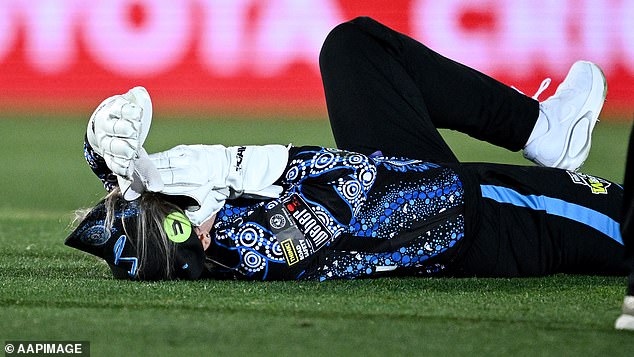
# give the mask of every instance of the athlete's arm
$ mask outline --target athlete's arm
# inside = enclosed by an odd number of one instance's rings
[[[222,208],[226,200],[246,195],[257,198],[276,198],[281,192],[283,188],[274,184],[280,177],[288,162],[288,149],[281,145],[245,146],[225,147],[221,145],[181,145],[166,151],[150,155],[151,165],[157,168],[164,186],[159,192],[174,196],[184,196],[191,199],[186,211],[189,218],[195,225],[199,225]]]

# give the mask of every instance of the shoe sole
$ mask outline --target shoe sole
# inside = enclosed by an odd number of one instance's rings
[[[563,151],[561,155],[552,166],[574,171],[582,166],[589,153],[591,146],[591,140],[592,132],[597,122],[607,95],[607,82],[604,74],[598,66],[590,62],[581,61],[590,65],[592,69],[593,83],[591,93],[579,112],[575,121],[570,127],[566,135],[566,139]],[[579,151],[571,156],[572,146],[572,139],[574,135],[579,130],[584,130],[587,140]],[[600,106],[594,111],[589,109],[600,99]]]
[[[629,330],[634,331],[634,316],[626,314],[623,314],[616,319],[615,325],[615,329],[620,330]]]

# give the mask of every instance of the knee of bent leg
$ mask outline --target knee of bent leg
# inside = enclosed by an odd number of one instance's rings
[[[336,61],[336,58],[355,48],[352,44],[357,43],[364,34],[362,33],[364,32],[359,24],[360,20],[367,19],[362,17],[358,17],[352,20],[342,23],[338,25],[330,31],[323,43],[320,53],[320,64],[328,63],[331,59]]]

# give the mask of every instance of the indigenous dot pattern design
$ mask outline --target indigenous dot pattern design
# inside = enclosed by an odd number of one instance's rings
[[[334,173],[336,178],[332,180],[326,179],[333,187],[337,193],[347,204],[352,214],[356,214],[366,198],[367,193],[375,181],[377,169],[365,155],[336,149],[320,148],[320,150],[311,150],[301,151],[289,164],[290,168],[286,170],[284,177],[287,184],[294,185],[299,185],[303,179],[317,179]],[[344,174],[336,174],[342,170]]]
[[[268,269],[270,264],[281,264],[286,263],[280,246],[275,237],[262,220],[252,219],[253,214],[264,205],[264,201],[251,206],[241,207],[227,204],[218,212],[214,228],[216,232],[213,242],[217,248],[238,255],[238,265],[226,267],[238,272],[242,275],[255,278],[260,275],[262,280],[266,279]]]
[[[372,237],[386,237],[390,238],[402,231],[410,229],[414,222],[429,219],[450,208],[462,205],[462,199],[463,195],[462,184],[454,172],[434,164],[422,163],[418,164],[406,163],[399,165],[395,164],[393,159],[382,162],[376,159],[379,165],[385,167],[387,171],[402,172],[421,172],[434,169],[435,176],[419,176],[413,181],[392,182],[381,188],[377,188],[372,196],[350,223],[349,233],[357,236]]]
[[[393,175],[400,173],[426,172],[426,175],[415,175],[416,179],[399,182],[392,181],[380,187],[375,187],[362,207],[349,226],[348,233],[357,237],[367,237],[369,246],[372,239],[391,239],[408,235],[407,243],[390,251],[374,253],[335,251],[328,252],[319,276],[320,280],[339,278],[354,278],[372,275],[378,272],[392,272],[402,268],[415,268],[414,273],[427,275],[441,271],[446,266],[436,263],[428,263],[429,259],[440,255],[456,245],[464,235],[464,217],[462,211],[464,193],[462,184],[455,172],[437,165],[413,160],[403,160],[392,158],[377,157],[373,158],[380,170],[378,174]]]
[[[301,151],[292,157],[282,177],[282,183],[285,189],[280,198],[266,202],[261,202],[248,206],[240,207],[228,203],[218,212],[214,228],[215,234],[213,242],[214,251],[221,250],[228,254],[237,254],[236,265],[227,267],[247,278],[265,280],[273,276],[279,277],[279,272],[289,270],[279,243],[261,212],[271,209],[295,193],[301,195],[322,224],[332,233],[333,240],[349,229],[349,217],[353,217],[360,210],[376,177],[376,168],[366,156],[338,150],[311,147]],[[303,185],[321,185],[328,188],[331,195],[335,195],[341,198],[336,205],[327,207],[322,203],[307,198],[302,191]],[[295,276],[286,278],[297,278],[303,275],[303,270]],[[348,221],[343,221],[343,217],[348,217]]]

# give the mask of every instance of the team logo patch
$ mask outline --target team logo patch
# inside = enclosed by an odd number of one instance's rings
[[[171,212],[165,219],[163,223],[163,227],[168,238],[172,241],[176,243],[180,243],[184,242],[188,239],[190,235],[192,230],[191,223],[183,213],[179,212]]]
[[[100,246],[104,244],[109,240],[111,236],[111,232],[102,225],[97,225],[92,226],[81,232],[80,240],[85,244],[95,246]]]
[[[282,228],[286,225],[286,219],[284,215],[277,213],[279,214],[275,214],[270,218],[269,223],[272,228],[278,230]]]
[[[608,194],[607,188],[611,186],[612,183],[608,181],[591,175],[569,171],[567,171],[571,178],[573,183],[583,185],[589,187],[593,194]]]

